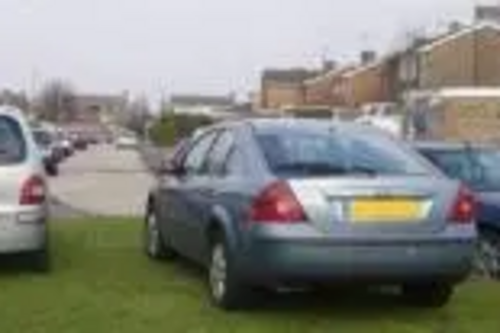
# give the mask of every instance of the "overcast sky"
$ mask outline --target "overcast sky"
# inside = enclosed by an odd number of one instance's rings
[[[140,92],[156,98],[162,89],[168,92],[224,93],[231,90],[241,93],[256,88],[259,71],[266,66],[277,67],[318,64],[322,57],[349,60],[362,48],[387,49],[401,39],[405,31],[416,28],[440,26],[452,19],[471,19],[473,0],[147,0],[0,0],[0,88],[22,88],[31,91],[49,78],[60,77],[70,80],[79,90],[87,92],[117,92],[127,89],[136,94]]]

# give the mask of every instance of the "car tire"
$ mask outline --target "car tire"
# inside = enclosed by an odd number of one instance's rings
[[[46,169],[48,175],[52,177],[54,177],[58,176],[59,172],[58,167],[55,163],[52,163],[48,165]]]
[[[208,283],[211,301],[218,308],[228,311],[241,310],[249,307],[255,299],[252,289],[242,284],[235,269],[226,241],[222,236],[215,236],[211,243],[210,256],[208,268]]]
[[[475,267],[475,272],[478,276],[496,280],[500,279],[500,234],[490,231],[481,231],[479,236],[476,250]]]
[[[433,308],[439,308],[443,307],[448,304],[452,297],[454,292],[453,286],[449,284],[438,284],[421,284],[407,285],[403,286],[402,291],[405,301],[411,305],[422,307]]]
[[[174,249],[166,244],[163,238],[159,227],[157,215],[153,212],[149,211],[146,215],[144,226],[144,248],[146,253],[148,257],[154,260],[163,260],[167,259],[171,260],[175,258],[178,254],[173,250]]]

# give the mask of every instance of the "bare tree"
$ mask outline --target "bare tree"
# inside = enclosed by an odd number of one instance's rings
[[[14,106],[26,112],[29,111],[30,107],[30,101],[25,92],[21,91],[20,92],[12,91],[7,89],[0,92],[0,104]]]
[[[51,121],[68,121],[72,120],[75,114],[76,105],[75,104],[75,94],[71,84],[63,80],[53,80],[46,84],[36,98],[36,106],[37,114],[41,119]]]
[[[131,102],[128,108],[127,117],[126,116],[125,126],[131,130],[141,135],[145,134],[144,132],[146,128],[147,124],[151,117],[150,108],[148,102],[145,97],[140,97]]]

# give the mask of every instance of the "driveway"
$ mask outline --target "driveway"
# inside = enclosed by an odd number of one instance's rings
[[[51,179],[51,189],[56,217],[68,215],[125,216],[138,216],[142,214],[145,200],[149,189],[154,181],[137,151],[133,150],[118,150],[111,146],[95,146],[84,152],[80,152],[62,164],[60,176]]]

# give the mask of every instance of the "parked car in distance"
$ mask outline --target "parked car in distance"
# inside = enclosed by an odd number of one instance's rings
[[[88,143],[87,141],[82,134],[78,133],[72,133],[71,135],[71,139],[73,143],[74,148],[77,150],[82,151],[87,149],[88,147]]]
[[[59,172],[59,165],[61,157],[60,155],[61,153],[58,149],[55,139],[50,131],[39,128],[33,130],[33,136],[36,144],[42,157],[43,162],[46,173],[51,176],[57,176]]]
[[[206,129],[189,142],[189,147],[181,150],[152,190],[147,201],[144,234],[144,249],[151,258],[170,258],[181,255],[206,267],[211,297],[215,305],[225,309],[238,309],[251,299],[255,290],[342,283],[359,283],[363,286],[397,286],[408,300],[422,305],[435,307],[444,306],[452,296],[455,286],[466,278],[471,270],[476,236],[472,195],[457,182],[447,178],[409,147],[377,129],[360,125],[326,121],[289,119],[256,120],[222,123]]]
[[[117,149],[132,149],[137,148],[139,143],[137,138],[135,135],[129,134],[122,134],[117,137],[115,143]]]
[[[14,254],[19,255],[36,270],[48,270],[49,259],[47,230],[48,214],[47,186],[44,174],[44,167],[30,128],[20,110],[8,107],[0,107],[0,242],[0,254]]]
[[[61,130],[57,132],[56,136],[57,144],[62,153],[65,159],[73,155],[74,151],[74,146],[72,141],[69,137],[69,134],[68,134]]]
[[[463,181],[475,194],[477,202],[477,220],[479,235],[476,263],[478,272],[483,275],[496,279],[500,279],[500,149],[494,146],[478,144],[450,143],[421,143],[416,146],[420,152],[451,178]]]

